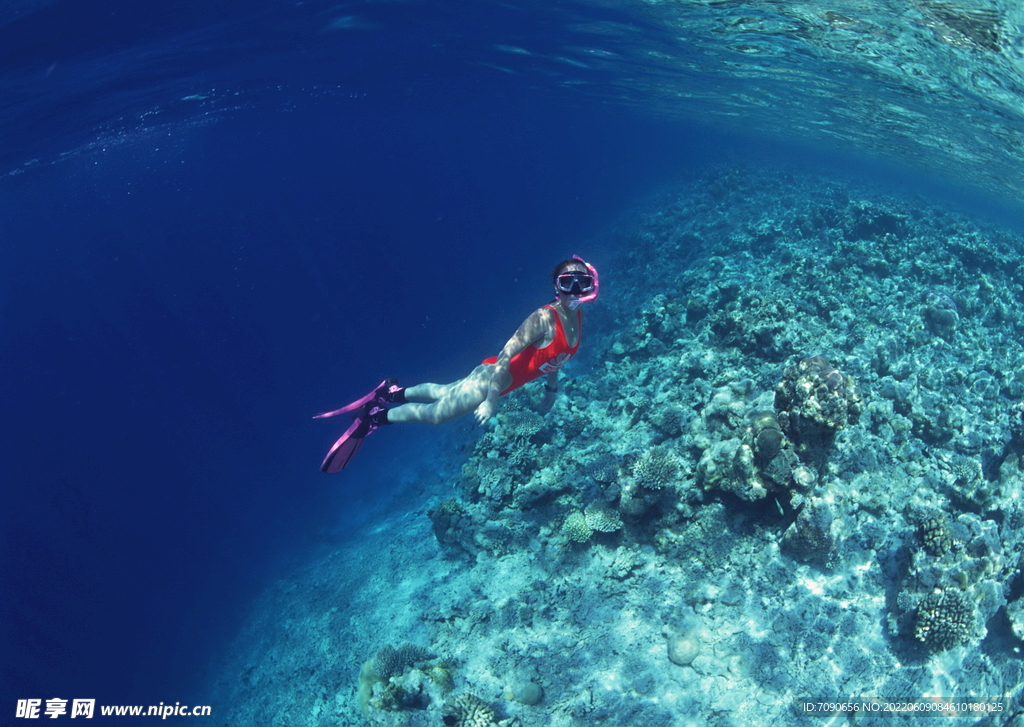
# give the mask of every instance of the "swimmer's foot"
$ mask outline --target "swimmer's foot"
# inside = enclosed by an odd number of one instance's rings
[[[365,438],[381,426],[388,424],[387,415],[387,410],[375,402],[366,402],[354,418],[354,422],[336,442],[329,451],[321,466],[321,471],[328,473],[334,473],[344,469],[361,447]]]
[[[398,385],[397,379],[392,378],[384,381],[368,394],[346,406],[334,411],[317,414],[312,418],[326,418],[357,410],[372,402],[382,407],[391,404],[406,404],[404,393],[405,389]]]
[[[399,405],[407,403],[405,396],[405,388],[398,385],[397,379],[393,378],[386,380],[374,390],[375,397],[373,401],[380,406],[393,405]]]

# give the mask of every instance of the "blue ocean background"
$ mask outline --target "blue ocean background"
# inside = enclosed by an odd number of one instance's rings
[[[0,10],[0,489],[4,493],[0,527],[0,713],[12,714],[17,699],[61,697],[130,704],[201,700],[251,603],[271,583],[323,553],[341,548],[415,500],[419,473],[437,474],[439,452],[455,471],[478,434],[468,419],[437,429],[412,427],[373,436],[347,471],[331,478],[316,470],[337,429],[310,416],[346,404],[389,375],[408,383],[455,380],[499,348],[527,313],[549,296],[548,270],[574,252],[608,267],[621,257],[614,233],[663,188],[696,180],[711,166],[772,166],[848,178],[922,195],[1019,230],[1020,160],[1012,146],[987,146],[983,125],[997,92],[977,98],[978,118],[960,116],[939,89],[919,102],[920,128],[975,123],[977,147],[950,154],[881,112],[849,118],[836,88],[788,89],[789,78],[749,74],[680,39],[678,66],[660,59],[672,37],[661,6],[623,3],[143,3],[62,0],[10,3]],[[845,91],[893,105],[900,91],[876,76],[850,74]],[[830,77],[831,70],[786,53],[785,39],[764,33],[761,42],[780,44],[773,62]],[[1000,106],[1003,134],[1019,137],[1023,111]],[[832,114],[830,132],[812,136],[803,122]],[[1005,19],[1007,57],[1020,45],[1019,26]],[[703,14],[703,6],[681,3],[670,12]],[[746,6],[753,16],[771,15],[771,3]],[[616,295],[615,273],[605,266],[608,298]]]

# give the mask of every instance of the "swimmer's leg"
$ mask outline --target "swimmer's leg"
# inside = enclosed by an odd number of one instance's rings
[[[445,385],[430,383],[426,383],[408,387],[404,391],[406,402],[424,402],[428,403],[436,401],[442,398],[448,390],[460,382],[455,382],[455,384],[445,384]]]
[[[481,364],[470,375],[461,380],[448,385],[424,384],[405,389],[406,399],[412,402],[388,410],[387,419],[389,423],[408,422],[418,422],[434,424],[443,423],[465,415],[475,410],[486,398],[493,370],[493,364]]]

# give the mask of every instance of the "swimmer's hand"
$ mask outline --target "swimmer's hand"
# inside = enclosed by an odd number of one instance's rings
[[[507,364],[504,369],[499,361],[492,371],[484,399],[476,408],[474,413],[477,423],[481,426],[486,426],[490,419],[494,416],[498,409],[500,393],[507,384],[503,379],[508,378]]]
[[[485,426],[494,415],[497,409],[496,402],[488,398],[483,401],[475,410],[474,414],[477,422],[480,426]]]
[[[545,390],[545,394],[537,407],[538,412],[543,415],[548,413],[552,408],[557,398],[557,393],[549,390]]]

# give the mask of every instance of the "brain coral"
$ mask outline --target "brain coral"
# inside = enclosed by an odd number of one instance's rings
[[[751,417],[750,432],[750,445],[756,456],[759,463],[769,462],[779,454],[785,442],[785,437],[777,420],[771,412],[754,412]]]
[[[682,408],[677,406],[663,406],[657,408],[651,413],[650,418],[651,424],[663,434],[670,438],[678,438],[683,432],[685,421],[684,412]]]
[[[406,643],[397,648],[387,645],[380,649],[373,659],[372,666],[373,671],[380,679],[387,680],[394,676],[400,676],[406,668],[413,666],[417,662],[429,660],[434,656],[425,648]]]

